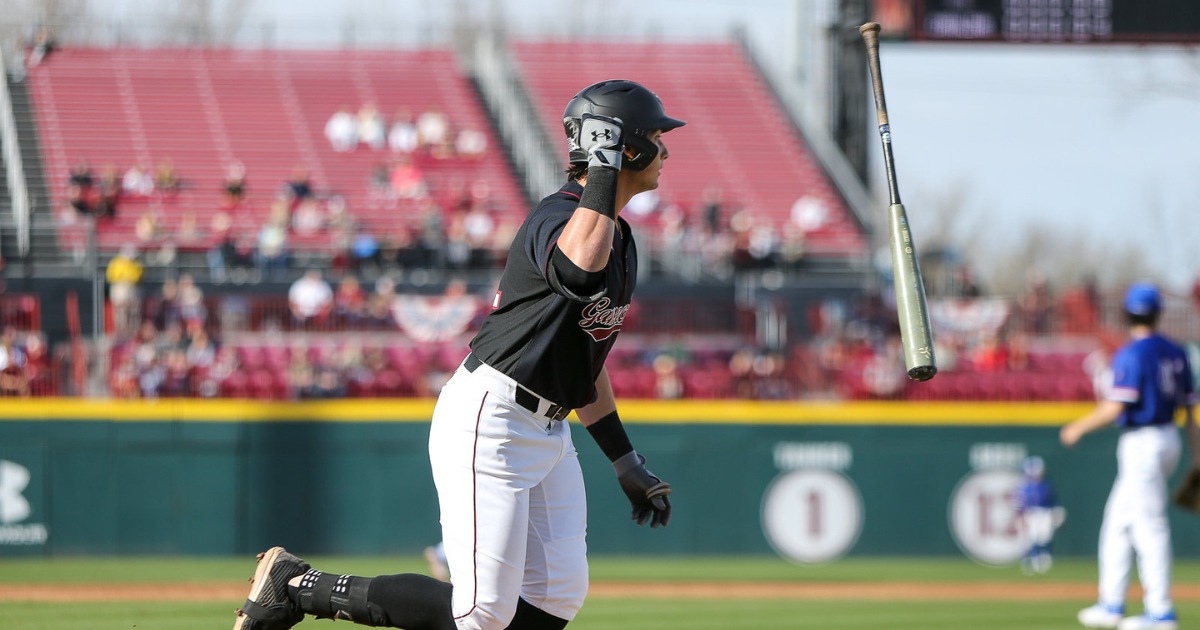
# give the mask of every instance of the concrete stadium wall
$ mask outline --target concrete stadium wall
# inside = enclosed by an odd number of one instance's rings
[[[1055,540],[1056,554],[1094,555],[1103,505],[1114,476],[1116,430],[1094,435],[1070,452],[1057,444],[1058,427],[1090,408],[1075,404],[824,404],[630,401],[621,405],[634,445],[647,456],[649,468],[673,485],[674,517],[668,529],[653,531],[630,524],[628,506],[602,453],[572,419],[589,492],[589,546],[593,553],[778,553],[799,562],[829,562],[843,555],[970,555],[987,564],[1013,563],[1024,545],[1007,496],[1024,455],[1042,455],[1067,516]],[[6,401],[0,415],[0,555],[139,554],[246,554],[278,543],[310,553],[378,554],[415,552],[439,539],[438,512],[426,447],[432,400],[358,401],[282,404],[227,401],[122,402],[69,400]],[[1200,556],[1200,520],[1171,508],[1176,550],[1182,556]]]

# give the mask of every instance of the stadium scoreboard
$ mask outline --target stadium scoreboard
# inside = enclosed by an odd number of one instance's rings
[[[894,38],[921,41],[984,41],[1050,43],[1200,43],[1200,0],[874,0],[874,16],[883,26],[883,35]]]

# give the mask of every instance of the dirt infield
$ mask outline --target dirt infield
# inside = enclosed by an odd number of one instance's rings
[[[1096,595],[1096,584],[1077,582],[1050,582],[1038,580],[1026,582],[980,582],[970,583],[854,582],[832,583],[770,582],[596,582],[591,585],[589,596],[602,598],[751,599],[960,601],[965,600],[1006,601],[1091,601]],[[229,602],[233,605],[242,602],[249,589],[245,583],[204,582],[200,583],[46,584],[0,584],[0,601],[73,602],[139,601]],[[1173,586],[1174,597],[1183,600],[1200,598],[1200,585],[1189,584]],[[1140,598],[1140,592],[1135,588],[1131,598]]]

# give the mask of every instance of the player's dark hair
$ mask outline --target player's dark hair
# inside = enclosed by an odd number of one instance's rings
[[[1128,324],[1132,326],[1139,325],[1152,327],[1156,326],[1162,311],[1151,311],[1150,313],[1144,314],[1135,314],[1127,312],[1125,313]]]
[[[570,164],[568,168],[565,171],[570,181],[577,181],[586,175],[588,170],[588,162],[583,162],[581,163],[576,163]]]

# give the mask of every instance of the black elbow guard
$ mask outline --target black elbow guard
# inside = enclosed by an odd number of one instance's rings
[[[556,245],[551,254],[550,262],[547,268],[547,280],[554,291],[572,300],[582,302],[591,302],[603,297],[606,292],[605,273],[604,269],[594,272],[587,272],[570,260]]]

